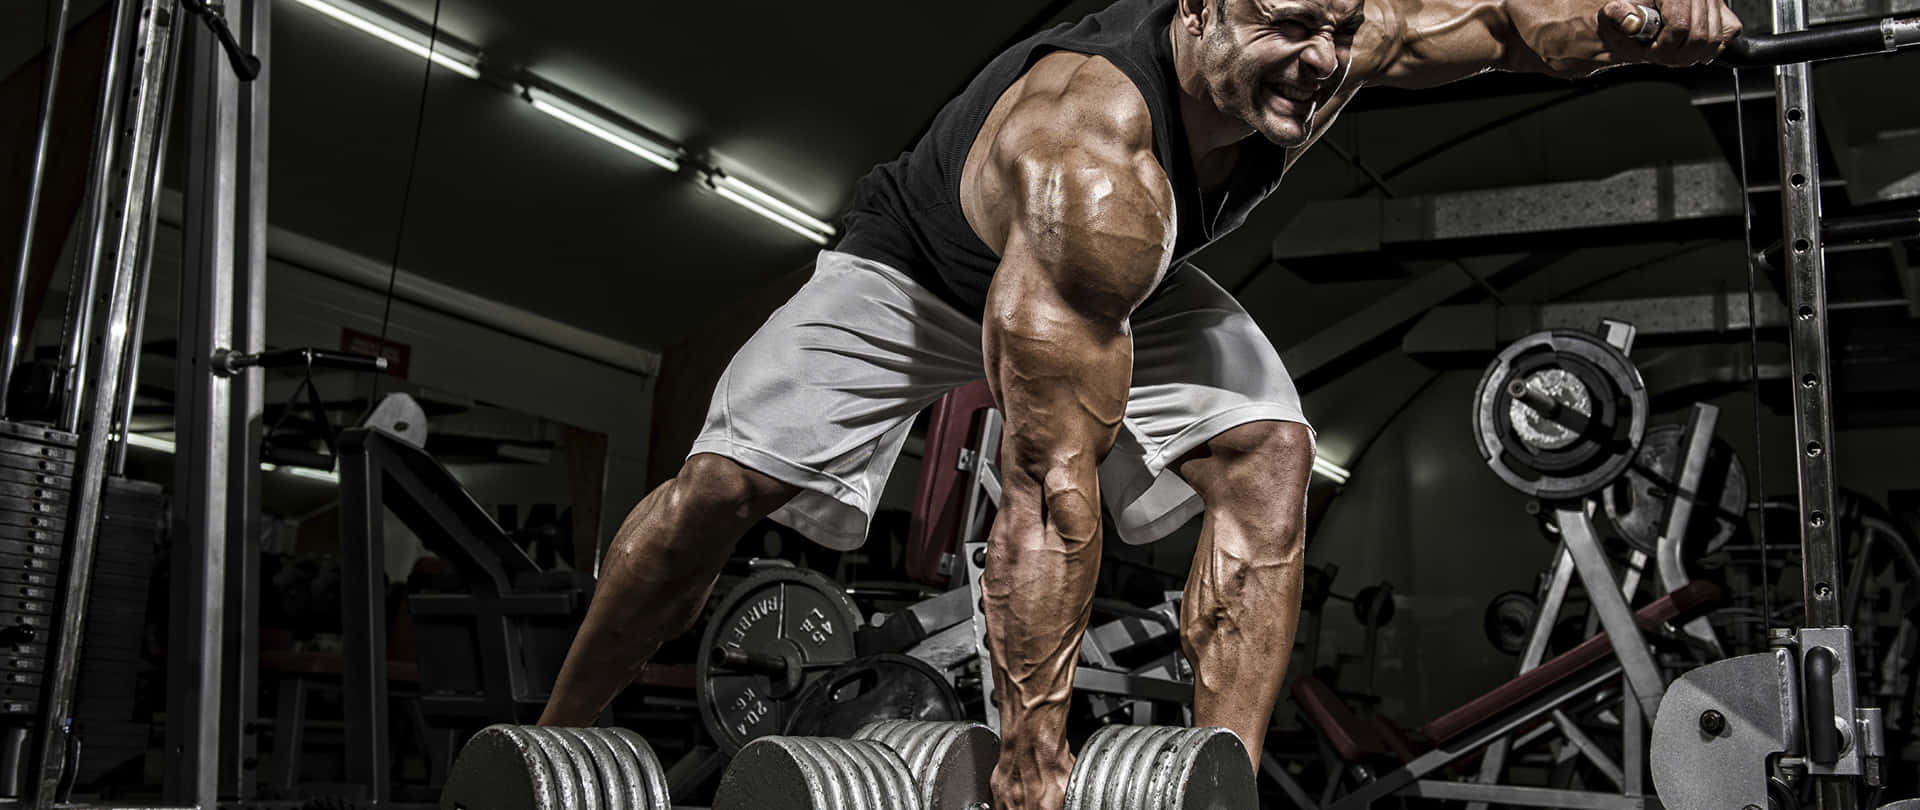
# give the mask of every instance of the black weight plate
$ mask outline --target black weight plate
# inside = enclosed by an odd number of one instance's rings
[[[23,715],[30,716],[36,714],[38,705],[37,696],[31,699],[0,699],[0,715]]]
[[[44,572],[50,574],[59,570],[59,561],[40,558],[9,554],[0,554],[0,569],[13,569],[31,572]]]
[[[58,489],[70,493],[72,488],[72,477],[18,469],[11,467],[0,467],[0,482],[22,486]]]
[[[43,558],[57,561],[61,556],[62,551],[60,546],[51,544],[37,543],[27,543],[8,540],[0,540],[0,554],[21,555]]]
[[[7,656],[0,656],[0,671],[11,672],[43,672],[47,663],[44,659],[36,658],[27,658]]]
[[[75,472],[73,464],[48,458],[0,451],[0,468],[57,476],[71,483]]]
[[[0,480],[0,496],[23,499],[34,502],[42,502],[63,507],[70,500],[70,493],[60,487],[27,485]]]
[[[1474,399],[1473,420],[1476,447],[1487,464],[1502,480],[1522,492],[1544,500],[1579,499],[1600,490],[1626,469],[1644,435],[1648,408],[1646,387],[1636,367],[1616,348],[1590,334],[1573,330],[1549,330],[1520,338],[1504,348],[1480,378]],[[1599,424],[1606,425],[1590,439],[1567,449],[1600,446],[1601,452],[1587,459],[1577,459],[1578,454],[1558,456],[1517,451],[1509,446],[1511,400],[1504,388],[1524,359],[1540,353],[1570,361],[1553,363],[1569,370],[1586,366],[1599,373],[1598,381],[1583,381],[1592,393]],[[1545,472],[1534,461],[1547,457],[1549,467],[1576,461],[1577,471],[1562,473]],[[1617,397],[1617,412],[1604,416],[1600,411]]]
[[[0,610],[19,612],[25,614],[48,616],[52,615],[56,609],[56,603],[49,600],[13,597],[9,598],[0,598]]]
[[[165,501],[164,487],[160,483],[127,478],[120,476],[111,476],[105,479],[103,488],[114,498],[136,499],[150,501]]]
[[[89,611],[105,611],[120,614],[143,614],[147,611],[148,595],[144,589],[138,592],[120,589],[116,586],[103,586],[96,582],[91,588],[87,603]]]
[[[9,610],[0,609],[0,629],[15,625],[33,628],[44,633],[53,625],[50,617],[45,615],[25,613]],[[44,637],[36,637],[33,641],[45,641]]]
[[[806,680],[803,673],[833,667],[851,660],[855,654],[854,636],[859,624],[858,611],[837,583],[815,572],[786,565],[770,566],[740,582],[722,600],[706,626],[696,664],[696,695],[704,723],[720,747],[730,754],[757,737],[778,733],[785,725],[789,708]],[[732,670],[714,660],[717,647],[792,662],[787,674],[773,675],[760,671]]]
[[[1649,429],[1633,466],[1604,491],[1603,506],[1619,535],[1641,551],[1655,555],[1677,481],[1685,427],[1681,425],[1665,425]],[[1748,495],[1747,480],[1736,450],[1716,436],[1711,441],[1683,547],[1683,559],[1691,560],[1715,552],[1735,535],[1743,523]]]
[[[48,646],[43,642],[14,642],[0,645],[0,655],[39,658],[45,657],[48,653]]]
[[[37,670],[12,670],[0,671],[0,686],[21,687],[37,687],[41,685],[43,677],[41,672]]]
[[[48,529],[40,529],[17,526],[0,526],[0,540],[7,540],[30,543],[61,544],[65,542],[65,533]]]
[[[52,517],[42,514],[0,508],[0,526],[11,526],[30,529],[38,529],[63,534],[67,528],[65,519]]]
[[[60,446],[10,437],[0,437],[0,453],[4,453],[32,458],[40,458],[62,464],[73,465],[76,460],[76,449],[70,446]]]
[[[1488,605],[1483,615],[1483,630],[1488,640],[1497,650],[1510,655],[1518,655],[1525,649],[1528,639],[1539,613],[1538,603],[1533,595],[1517,591],[1508,591],[1494,598]]]
[[[862,657],[836,668],[809,685],[795,701],[782,733],[791,736],[850,738],[863,727],[879,720],[956,721],[964,718],[964,708],[956,691],[940,672],[916,658],[897,654],[882,654]]]
[[[1372,585],[1364,588],[1355,595],[1352,604],[1353,613],[1362,626],[1383,627],[1390,624],[1395,615],[1396,606],[1393,599],[1391,585]]]
[[[47,517],[65,521],[67,517],[67,509],[65,505],[40,500],[0,495],[0,510]]]
[[[48,572],[0,568],[0,586],[12,588],[31,587],[51,589],[57,585],[57,577],[52,573]]]
[[[8,576],[0,576],[0,599],[19,598],[51,601],[58,598],[58,592],[51,586],[50,577],[44,578],[46,584],[21,584],[13,580],[13,575],[20,572],[5,572]]]
[[[0,438],[32,441],[51,445],[71,448],[78,446],[79,434],[60,430],[51,426],[9,421],[0,421]]]

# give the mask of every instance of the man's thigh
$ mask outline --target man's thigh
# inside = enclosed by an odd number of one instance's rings
[[[715,388],[703,429],[690,452],[717,454],[802,489],[802,494],[771,516],[834,548],[858,545],[914,415],[944,392],[980,376],[980,327],[898,271],[851,255],[823,251],[812,278],[736,353]]]
[[[1182,457],[1236,426],[1261,421],[1307,423],[1297,391],[1280,357],[1257,324],[1232,297],[1195,267],[1182,267],[1156,295],[1141,306],[1133,318],[1134,366],[1126,416],[1119,440],[1102,466],[1103,494],[1124,538],[1129,543],[1147,542],[1164,535],[1200,512],[1202,505],[1196,492],[1169,469]]]

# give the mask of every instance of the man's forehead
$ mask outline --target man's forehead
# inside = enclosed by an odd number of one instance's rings
[[[1336,22],[1342,21],[1361,15],[1366,0],[1250,0],[1251,5],[1263,13],[1271,13],[1284,10],[1303,10]]]

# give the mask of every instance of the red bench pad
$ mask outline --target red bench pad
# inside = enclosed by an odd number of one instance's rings
[[[1325,735],[1344,760],[1351,762],[1358,761],[1367,756],[1385,755],[1388,749],[1373,727],[1362,723],[1330,687],[1313,675],[1306,675],[1294,680],[1290,688],[1293,699],[1311,723]]]
[[[1603,632],[1520,676],[1427,724],[1422,731],[1433,744],[1438,745],[1554,686],[1611,655],[1612,651],[1607,634]],[[1639,609],[1635,614],[1638,623],[1644,626],[1656,626],[1693,617],[1704,613],[1720,600],[1721,590],[1711,583],[1696,581]]]
[[[930,406],[926,445],[916,489],[914,508],[910,522],[905,560],[907,574],[913,581],[933,587],[947,587],[949,578],[940,572],[941,555],[955,551],[969,473],[957,468],[958,451],[973,444],[975,414],[995,406],[986,381],[981,380],[950,391]]]

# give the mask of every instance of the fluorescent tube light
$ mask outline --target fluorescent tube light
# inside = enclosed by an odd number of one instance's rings
[[[1313,462],[1313,471],[1320,474],[1336,485],[1342,485],[1347,482],[1351,474],[1347,469],[1324,458],[1316,455]]]
[[[129,433],[126,437],[126,442],[129,446],[155,450],[170,454],[176,452],[176,446],[173,441],[145,434]]]
[[[477,54],[432,38],[408,24],[345,0],[296,0],[301,4],[440,66],[471,79],[478,79],[480,75],[477,66],[480,60]]]
[[[826,245],[835,232],[833,226],[745,182],[719,172],[713,172],[712,187],[724,197],[821,245]]]
[[[284,467],[268,463],[261,463],[261,470],[268,472],[278,471],[296,477],[335,484],[339,484],[339,476],[334,472],[295,467]],[[128,446],[143,448],[171,454],[177,451],[177,444],[171,440],[145,434],[130,433],[125,436]]]
[[[639,134],[537,87],[525,86],[526,95],[535,109],[670,171],[678,171],[680,166],[676,147]]]

